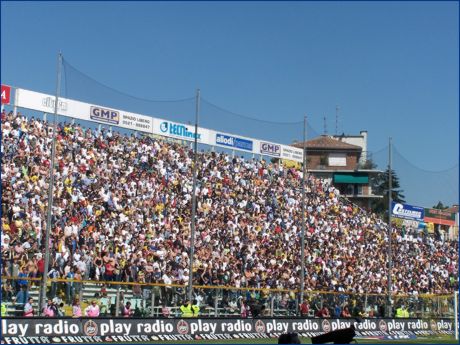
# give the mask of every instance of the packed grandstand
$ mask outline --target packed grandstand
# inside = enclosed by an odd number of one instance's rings
[[[76,123],[60,123],[57,132],[53,212],[53,225],[49,244],[45,243],[46,215],[48,199],[48,185],[52,136],[52,126],[43,120],[3,111],[1,115],[2,129],[2,228],[1,233],[2,259],[2,278],[19,277],[23,280],[2,280],[2,301],[13,302],[23,288],[37,283],[23,278],[40,278],[46,273],[49,277],[90,281],[177,284],[185,286],[189,279],[190,227],[192,194],[192,174],[193,150],[181,144],[150,137],[86,128]],[[301,172],[275,162],[232,156],[225,153],[201,151],[198,158],[197,221],[193,275],[193,285],[272,289],[299,289],[301,266],[300,248],[301,220]],[[306,180],[305,290],[363,294],[368,293],[383,294],[387,293],[387,225],[373,213],[355,206],[346,199],[328,181],[308,176]],[[447,294],[458,290],[458,242],[429,235],[414,229],[392,228],[393,276],[392,289],[394,294]],[[180,303],[175,290],[162,286],[162,304],[169,306]],[[83,286],[74,283],[65,296],[69,304],[74,303]],[[239,310],[240,296],[228,294],[224,301]],[[280,295],[279,303],[287,307],[295,297],[288,293]],[[49,245],[51,249],[50,267],[45,271],[44,248]],[[199,301],[203,306],[214,302],[206,300],[207,290],[197,290],[204,292]],[[140,286],[128,285],[133,294],[144,294]],[[49,297],[54,298],[58,292],[51,287]],[[260,293],[256,297],[263,300],[264,294]]]

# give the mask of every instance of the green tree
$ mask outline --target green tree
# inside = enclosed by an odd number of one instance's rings
[[[444,206],[444,205],[440,200],[437,205],[436,205],[431,208],[436,209],[443,210],[449,208],[448,206]]]
[[[361,166],[360,168],[363,169],[368,170],[372,170],[376,168],[377,168],[377,164],[374,163],[372,159],[367,159]]]
[[[389,167],[387,170],[383,172],[378,174],[373,178],[371,180],[372,189],[374,194],[383,196],[383,197],[374,201],[372,205],[372,210],[383,218],[384,217],[388,222],[388,211],[389,201],[388,197],[389,183]],[[405,203],[405,197],[401,188],[398,176],[394,170],[391,170],[392,180],[392,200],[399,203]]]

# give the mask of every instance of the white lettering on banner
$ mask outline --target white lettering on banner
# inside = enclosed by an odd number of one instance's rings
[[[282,333],[286,333],[288,329],[289,324],[288,322],[284,322],[273,320],[271,322],[267,322],[266,325],[267,333],[272,333],[273,331],[277,331]]]
[[[398,203],[394,206],[393,210],[393,214],[396,215],[414,218],[421,218],[422,214],[422,212],[421,211],[411,210],[404,209],[404,206],[402,204]]]
[[[404,322],[399,322],[395,320],[392,320],[388,322],[388,330],[389,332],[394,331],[404,331],[405,326]]]
[[[246,322],[242,320],[238,320],[235,322],[223,322],[221,325],[223,333],[224,332],[240,332],[244,331],[248,332],[252,331],[252,324],[248,322]]]
[[[67,343],[78,343],[87,342],[91,343],[98,342],[102,342],[102,338],[98,336],[61,336],[61,338],[62,342]]]
[[[5,335],[19,335],[24,336],[26,333],[28,329],[29,324],[13,323],[8,323],[8,320],[4,319],[2,319],[2,336]]]
[[[361,322],[355,322],[354,325],[358,330],[375,330],[377,329],[377,325],[376,321],[372,320],[373,321],[366,319],[365,321]]]
[[[409,321],[408,324],[408,329],[412,329],[416,330],[423,329],[429,329],[429,325],[428,323],[421,320],[416,320],[418,321],[414,322]]]
[[[118,322],[114,322],[114,320],[110,320],[109,323],[101,323],[100,326],[100,331],[102,336],[109,333],[117,333],[119,334],[124,333],[124,335],[129,335],[132,326],[130,323]]]
[[[339,329],[349,328],[351,326],[351,322],[336,320],[334,321],[333,321],[331,325],[332,329],[332,331]]]
[[[235,146],[234,143],[234,138],[232,137],[226,137],[222,135],[218,135],[216,138],[216,143],[218,143],[223,144],[231,146]]]
[[[171,333],[175,330],[174,329],[173,325],[169,323],[165,323],[164,321],[156,320],[155,322],[149,323],[138,323],[137,326],[137,332],[140,333]]]
[[[190,326],[191,334],[194,334],[198,332],[210,332],[215,333],[216,327],[217,329],[217,324],[214,322],[205,322],[201,320],[196,321],[198,322],[192,321],[194,322],[190,322]]]
[[[437,325],[438,329],[444,330],[442,329],[448,330],[452,330],[452,323],[446,322],[443,320],[439,321],[438,320]]]
[[[294,322],[293,325],[293,330],[296,331],[302,331],[319,330],[319,326],[318,324],[307,319],[303,322]]]
[[[35,323],[35,334],[41,334],[42,331],[46,335],[57,335],[70,334],[68,333],[74,334],[78,334],[80,330],[77,324],[69,324],[68,321],[59,320],[56,324],[44,323]]]

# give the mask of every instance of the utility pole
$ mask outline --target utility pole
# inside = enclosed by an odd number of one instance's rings
[[[60,94],[61,74],[62,58],[62,54],[60,51],[58,55],[57,78],[57,84],[54,111],[54,115],[52,139],[51,158],[49,174],[48,202],[45,241],[44,245],[45,247],[45,263],[41,289],[40,288],[39,307],[39,312],[46,302],[46,295],[47,281],[49,269],[50,253],[50,233],[52,225],[53,192],[54,180],[55,153],[56,149],[57,126],[58,110],[58,106]]]
[[[307,162],[306,155],[307,155],[306,150],[307,147],[306,142],[307,120],[307,117],[305,114],[304,118],[303,141],[303,172],[301,184],[302,197],[301,210],[302,214],[301,221],[301,266],[300,303],[303,303],[304,298],[304,294],[305,266],[305,222],[306,224],[305,215],[305,192],[306,170],[306,160]]]
[[[388,236],[389,240],[388,245],[388,254],[387,252],[388,260],[388,317],[391,318],[392,316],[392,295],[391,297],[392,289],[392,223],[391,225],[392,217],[392,140],[390,136],[389,141],[389,172],[388,193],[389,197],[388,210]]]
[[[198,125],[200,106],[200,91],[201,90],[197,89],[196,100],[196,108],[194,142],[194,151],[193,168],[192,166],[193,174],[192,201],[192,207],[191,230],[190,249],[189,272],[188,293],[188,297],[191,303],[193,299],[193,264],[195,239],[196,221],[196,198],[197,176],[197,167],[198,161],[197,157],[198,153],[197,151],[198,131]]]

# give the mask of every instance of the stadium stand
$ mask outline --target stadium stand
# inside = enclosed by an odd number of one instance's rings
[[[81,279],[95,282],[85,285],[83,300],[109,293],[113,300],[117,285],[111,285],[103,292],[98,281],[176,284],[187,284],[189,277],[190,220],[192,193],[192,150],[182,145],[151,138],[83,128],[78,124],[60,123],[57,134],[53,218],[50,243],[44,243],[52,131],[52,126],[41,120],[4,112],[1,116],[2,128],[2,224],[1,237],[3,277],[39,278],[46,273],[50,278]],[[197,228],[194,267],[194,285],[225,286],[274,289],[297,289],[300,285],[300,190],[301,176],[299,171],[274,163],[213,152],[201,152],[199,158],[197,198]],[[307,180],[306,259],[305,289],[311,291],[331,291],[346,293],[387,293],[386,247],[388,242],[386,224],[374,214],[358,208],[340,196],[338,190],[323,180],[309,176]],[[401,230],[393,228],[393,292],[406,294],[449,293],[458,290],[458,241],[439,240],[413,229]],[[2,280],[3,301],[12,301],[24,285],[28,287],[37,301],[37,282],[25,280]],[[76,296],[81,296],[82,283],[52,283],[50,298],[61,297],[70,305]],[[172,289],[163,286],[158,294],[167,305],[177,305],[185,295],[185,289]],[[295,303],[295,295],[285,292],[275,302],[279,308],[292,309]],[[220,304],[238,313],[237,296],[230,292],[220,298]],[[131,299],[142,299],[150,290],[136,284],[125,294]],[[45,271],[43,253],[46,245],[51,247],[51,268]],[[256,299],[264,303],[264,292],[248,292],[247,300]],[[201,304],[212,304],[206,291],[202,291]]]

